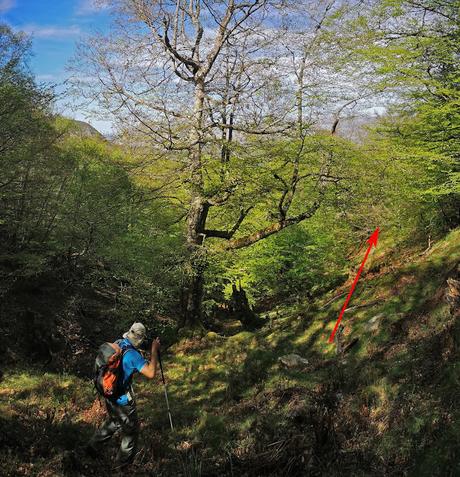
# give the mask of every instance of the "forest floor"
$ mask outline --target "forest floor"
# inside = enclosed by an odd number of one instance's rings
[[[312,302],[278,306],[267,315],[265,325],[255,332],[242,331],[232,336],[222,336],[213,332],[184,338],[169,349],[163,358],[175,431],[170,430],[161,382],[136,378],[136,390],[141,427],[140,451],[129,473],[133,475],[184,476],[295,476],[300,475],[323,476],[451,476],[460,475],[460,328],[459,311],[446,302],[447,278],[460,279],[460,230],[455,230],[425,253],[418,249],[395,252],[383,244],[374,251],[367,272],[362,276],[343,321],[345,345],[358,337],[357,343],[343,356],[327,341],[345,297],[332,299],[347,292],[352,280]],[[95,476],[118,475],[113,468],[115,445],[110,444],[96,461],[85,456],[81,448],[104,417],[104,412],[89,380],[75,375],[70,369],[66,373],[44,372],[43,367],[29,363],[4,368],[0,388],[0,474],[12,476]],[[293,352],[308,361],[298,366],[287,367],[280,358]],[[92,362],[91,352],[81,358]]]

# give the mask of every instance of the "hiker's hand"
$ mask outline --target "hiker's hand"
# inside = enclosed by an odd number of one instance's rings
[[[153,379],[156,375],[158,362],[159,362],[159,355],[160,341],[158,337],[152,341],[151,348],[151,354],[149,362],[141,368],[140,372],[149,379]]]
[[[152,341],[151,349],[152,355],[153,353],[157,354],[159,349],[160,349],[160,342],[159,338],[157,338]]]

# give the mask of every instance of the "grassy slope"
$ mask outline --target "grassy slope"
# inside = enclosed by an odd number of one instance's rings
[[[334,296],[345,291],[350,283],[314,303],[279,308],[271,313],[272,321],[256,333],[243,332],[226,339],[215,334],[181,340],[164,359],[176,432],[170,433],[162,389],[158,383],[142,382],[137,388],[142,430],[142,450],[133,471],[134,475],[148,475],[152,470],[167,475],[460,475],[460,449],[459,362],[460,326],[451,314],[443,297],[446,278],[454,274],[460,260],[460,233],[457,229],[423,256],[417,251],[391,252],[390,244],[382,244],[373,252],[367,272],[363,275],[350,306],[378,302],[371,306],[350,310],[344,317],[346,341],[359,336],[359,343],[342,359],[336,358],[334,348],[326,342],[345,297],[323,306]],[[113,453],[111,448],[95,463],[74,452],[75,447],[82,444],[103,416],[89,384],[72,376],[44,375],[38,370],[8,370],[0,384],[0,457],[5,475],[107,475]],[[298,353],[310,361],[302,370],[287,370],[280,365],[278,357],[288,353]],[[367,323],[374,316],[381,316],[373,328]]]

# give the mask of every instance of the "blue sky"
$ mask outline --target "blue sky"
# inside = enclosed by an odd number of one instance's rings
[[[33,44],[33,56],[30,63],[31,68],[39,82],[56,83],[58,92],[63,88],[59,86],[66,78],[65,64],[73,56],[76,42],[86,34],[90,33],[96,29],[101,30],[107,29],[109,25],[109,19],[107,9],[100,0],[0,0],[0,22],[5,22],[15,30],[23,30],[32,36]],[[89,121],[103,132],[110,132],[110,123],[103,121],[93,121]],[[84,115],[64,111],[67,115],[81,119],[85,119]]]

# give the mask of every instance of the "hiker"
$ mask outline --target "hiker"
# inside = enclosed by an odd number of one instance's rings
[[[121,348],[121,374],[120,391],[112,398],[105,397],[108,418],[105,422],[95,433],[86,447],[86,452],[93,457],[97,457],[103,443],[108,441],[117,430],[121,429],[122,438],[120,447],[117,456],[117,462],[122,466],[130,464],[135,456],[139,431],[139,426],[135,399],[132,388],[132,379],[134,374],[139,372],[149,379],[153,379],[157,373],[158,351],[160,347],[160,342],[158,338],[152,341],[150,362],[144,359],[138,349],[146,338],[146,329],[142,323],[134,323],[128,331],[123,334],[123,338],[115,343]]]

